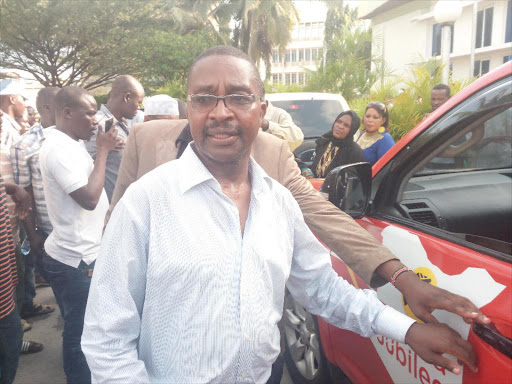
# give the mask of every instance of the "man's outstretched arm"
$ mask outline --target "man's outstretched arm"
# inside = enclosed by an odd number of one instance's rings
[[[372,287],[378,287],[390,281],[393,274],[396,270],[404,266],[391,252],[374,238],[348,215],[323,198],[300,173],[291,151],[283,144],[279,172],[279,181],[290,190],[300,207],[306,223],[313,233],[332,250],[352,269]],[[491,321],[468,299],[445,290],[428,284],[422,281],[412,272],[400,274],[395,285],[406,298],[411,309],[418,318],[426,322],[434,322],[438,321],[430,314],[436,309],[441,309],[458,314],[464,318],[467,323],[474,320],[485,325]]]

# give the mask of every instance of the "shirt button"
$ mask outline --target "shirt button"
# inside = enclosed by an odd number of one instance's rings
[[[245,334],[245,336],[246,340],[250,340],[250,338],[249,334]]]
[[[247,373],[243,372],[242,374],[242,378],[245,379],[247,377]]]

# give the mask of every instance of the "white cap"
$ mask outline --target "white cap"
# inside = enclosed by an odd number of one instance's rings
[[[11,78],[0,79],[0,95],[20,95],[24,98],[27,99],[27,98],[24,94],[24,88],[22,80]]]
[[[179,115],[178,105],[177,101],[173,98],[164,94],[144,98],[144,114],[149,116],[156,115]]]

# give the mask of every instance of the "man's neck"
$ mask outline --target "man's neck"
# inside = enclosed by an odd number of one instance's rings
[[[225,184],[233,185],[245,183],[249,180],[249,161],[250,155],[248,154],[242,156],[237,162],[227,163],[223,163],[217,162],[198,152],[193,144],[192,148],[198,157],[204,165],[221,185],[227,185]]]
[[[16,117],[14,113],[13,107],[12,109],[9,105],[9,107],[1,106],[0,108],[3,112],[14,120]]]
[[[67,135],[71,138],[76,141],[79,141],[79,138],[74,135],[74,134],[70,128],[57,124],[56,125],[56,129]]]
[[[115,103],[108,101],[110,102],[107,102],[106,106],[110,113],[114,116],[117,121],[122,121],[123,118],[121,114],[119,106],[118,107]]]

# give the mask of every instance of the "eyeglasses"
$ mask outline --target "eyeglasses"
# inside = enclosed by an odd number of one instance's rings
[[[367,105],[367,109],[371,107],[377,107],[385,113],[387,113],[387,109],[386,105],[381,102],[371,102]]]
[[[233,94],[222,96],[218,96],[206,94],[194,94],[188,95],[187,100],[190,101],[193,108],[201,112],[208,112],[217,107],[219,100],[222,100],[227,108],[233,111],[245,111],[249,109],[256,100],[256,96],[253,94]]]

